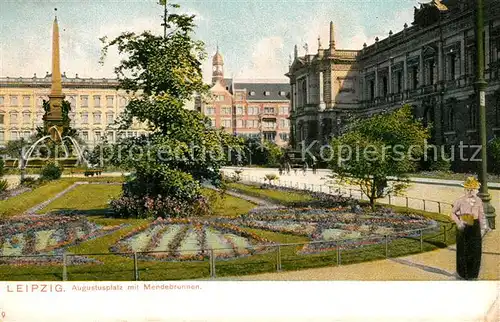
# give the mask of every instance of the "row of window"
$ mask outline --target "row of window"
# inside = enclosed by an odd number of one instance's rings
[[[19,113],[15,112],[10,113],[9,124],[18,124],[18,114]],[[30,111],[25,113],[22,113],[23,117],[23,124],[31,124],[31,115]],[[102,120],[101,113],[93,113],[93,124],[101,124]],[[106,113],[106,124],[112,124],[115,122],[114,115],[111,113]],[[80,118],[82,124],[88,124],[88,113],[81,113],[81,120]],[[0,125],[6,124],[5,119],[5,114],[0,113]],[[41,121],[43,114],[41,113],[37,113],[37,121]],[[70,118],[74,122],[74,115],[70,116]]]
[[[236,128],[259,128],[260,126],[258,120],[236,120]],[[261,126],[265,129],[277,129],[277,123],[272,121],[263,121]],[[221,119],[221,126],[225,128],[229,128],[233,127],[231,119]],[[279,125],[280,123],[280,128],[290,128],[290,123],[288,119],[281,119]],[[212,126],[215,126],[215,119],[210,119]]]
[[[476,60],[476,56],[474,47],[468,47],[463,58],[459,52],[455,52],[451,51],[445,55],[444,60],[443,73],[445,81],[455,81],[461,75],[474,75]],[[436,56],[423,61],[423,68],[419,68],[419,64],[413,65],[408,67],[408,89],[414,90],[421,86],[433,85],[437,83],[438,67]],[[404,76],[403,71],[399,70],[390,75],[383,75],[379,80],[379,89],[377,94],[375,80],[369,80],[367,86],[367,93],[370,99],[374,99],[378,95],[384,97],[392,93],[402,93],[404,86]],[[497,47],[493,47],[491,59],[492,62],[500,62],[500,40]],[[465,70],[461,71],[461,60],[464,59],[464,64]],[[388,87],[392,84],[392,90]],[[423,84],[419,84],[422,79]]]
[[[113,131],[81,131],[81,139],[87,143],[92,142],[101,142],[105,137],[109,143],[115,142],[121,138],[133,137],[137,137],[143,134],[143,132],[137,131],[121,131],[117,132]],[[10,130],[9,133],[9,139],[13,141],[18,140],[22,138],[28,140],[35,133],[31,131],[24,131]],[[5,131],[0,131],[0,142],[5,142]]]
[[[225,95],[216,95],[214,99],[216,100],[214,101],[224,101],[226,97]],[[280,91],[279,90],[278,95],[282,97],[286,97],[287,93],[284,91]],[[236,94],[236,100],[240,100],[239,101],[243,100],[243,94]],[[262,94],[265,96],[270,96],[272,92],[268,91],[264,91]],[[255,96],[256,94],[256,92],[255,91],[252,91],[248,92],[249,97],[250,96]]]
[[[289,107],[281,107],[278,109],[274,107],[263,107],[263,113],[269,115],[275,115],[277,109],[280,115],[289,115]],[[259,107],[250,106],[246,108],[246,115],[259,115]],[[216,115],[216,107],[206,106],[205,109],[205,115]],[[221,107],[221,115],[232,115],[232,107]],[[235,108],[235,115],[245,115],[245,107],[239,106]]]
[[[276,134],[274,133],[265,132],[262,134],[265,141],[270,141],[275,142],[276,140]],[[241,137],[258,139],[260,137],[260,133],[238,133],[237,135]],[[279,133],[279,136],[282,141],[288,141],[289,139],[289,134],[287,133]]]
[[[8,105],[11,106],[19,106],[19,95],[9,95],[8,98],[9,98]],[[80,107],[89,107],[89,95],[80,95]],[[114,107],[115,96],[109,95],[105,97],[105,107]],[[102,101],[100,95],[93,95],[93,107],[102,107]],[[31,106],[31,96],[22,96],[22,106]],[[48,100],[48,96],[38,96],[37,99],[37,106],[43,106],[43,100]],[[72,106],[76,106],[77,96],[68,96],[66,99],[70,102]],[[123,97],[119,97],[119,106],[122,107],[126,106],[128,102],[127,98]],[[7,104],[7,96],[3,95],[0,95],[0,106]]]
[[[475,103],[467,105],[467,126],[469,130],[476,130],[478,127],[479,116],[477,106]],[[456,131],[457,116],[455,110],[452,105],[448,110],[446,114],[444,125],[446,131]],[[496,103],[495,109],[495,113],[493,123],[495,127],[500,127],[500,97]],[[430,116],[426,115],[425,116],[426,119],[430,119]]]

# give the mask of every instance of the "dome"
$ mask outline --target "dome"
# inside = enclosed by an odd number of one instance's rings
[[[217,47],[217,51],[213,58],[213,65],[223,65],[223,58],[221,54],[220,55],[219,51]]]

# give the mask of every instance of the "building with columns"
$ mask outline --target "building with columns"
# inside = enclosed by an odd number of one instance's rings
[[[212,86],[210,90],[211,98],[204,103],[199,98],[195,104],[197,110],[209,117],[214,127],[222,128],[235,135],[247,137],[261,137],[265,140],[274,142],[279,145],[283,146],[288,144],[290,131],[289,108],[290,85],[286,82],[267,79],[251,80],[224,78],[224,60],[218,48],[212,60]]]
[[[330,44],[327,49],[318,49],[317,53],[298,57],[297,52],[288,74],[292,88],[292,111],[291,115],[295,147],[303,141],[308,144],[315,140],[326,142],[329,137],[340,134],[348,117],[368,117],[373,114],[394,109],[406,104],[413,105],[415,115],[423,120],[424,124],[432,124],[432,143],[458,148],[461,142],[466,145],[478,144],[478,111],[474,90],[476,55],[475,30],[474,1],[464,0],[434,0],[414,9],[414,20],[411,26],[405,25],[402,31],[394,34],[391,30],[385,39],[376,39],[375,43],[358,50],[339,50],[335,48],[334,28],[331,24]],[[486,92],[487,128],[489,139],[500,135],[500,0],[485,0],[485,36],[484,47],[486,55],[485,61],[487,88]]]
[[[351,112],[359,109],[360,100],[359,93],[361,91],[359,65],[357,61],[358,51],[354,50],[336,49],[334,25],[331,21],[330,26],[330,36],[328,46],[323,48],[321,41],[318,37],[318,49],[316,53],[308,54],[299,57],[297,45],[294,51],[294,59],[286,76],[290,77],[292,114],[290,118],[292,123],[292,138],[295,145],[301,142],[309,143],[315,140],[326,143],[332,135],[338,134],[338,130],[343,118]]]

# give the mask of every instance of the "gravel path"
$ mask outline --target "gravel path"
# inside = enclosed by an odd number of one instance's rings
[[[232,190],[226,190],[226,194],[248,201],[255,204],[259,207],[273,208],[277,208],[281,206],[277,204],[264,199],[255,197],[240,193],[240,192]],[[203,185],[207,188],[219,191],[219,189],[212,185],[207,183]]]
[[[60,192],[53,197],[29,209],[21,215],[23,215],[23,216],[36,214],[36,212],[42,209],[57,199],[61,197],[70,191],[83,184],[88,184],[88,182],[77,182],[72,185],[64,190]]]

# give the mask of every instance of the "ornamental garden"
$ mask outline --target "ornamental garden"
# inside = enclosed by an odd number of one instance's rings
[[[391,257],[432,250],[455,242],[452,227],[447,216],[378,205],[374,210],[368,205],[346,197],[247,183],[228,183],[224,190],[201,189],[209,202],[212,211],[199,216],[158,218],[118,218],[111,205],[121,196],[124,178],[65,178],[25,188],[23,192],[0,201],[0,277],[4,280],[62,280],[63,253],[67,280],[133,280],[137,269],[140,280],[168,280],[202,278],[209,278],[211,258],[215,263],[218,276],[231,276],[275,271],[279,254],[281,270],[292,270],[338,264],[338,251],[342,251],[342,265],[385,258],[388,252]]]

